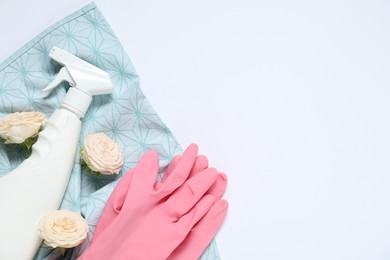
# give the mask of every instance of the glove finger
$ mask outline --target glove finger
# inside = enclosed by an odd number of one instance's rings
[[[184,152],[180,160],[173,171],[169,175],[162,184],[155,187],[157,193],[160,197],[164,197],[170,194],[185,182],[189,175],[197,157],[198,148],[196,144],[190,144]]]
[[[202,155],[198,155],[193,166],[191,170],[191,172],[188,177],[188,179],[192,177],[196,174],[207,168],[208,168],[208,160],[206,156]],[[155,185],[161,185],[173,171],[179,162],[181,158],[180,154],[179,156],[175,156],[170,163],[163,177],[160,182]]]
[[[131,183],[134,170],[134,167],[124,174],[117,184],[110,196],[104,208],[100,219],[94,232],[93,238],[91,244],[96,238],[100,236],[100,235],[117,216],[120,212],[122,208],[127,193]]]
[[[188,179],[193,177],[195,175],[209,167],[208,160],[206,156],[202,155],[198,155],[194,164],[188,177]]]
[[[166,214],[171,217],[175,221],[181,217],[191,209],[204,195],[216,181],[218,176],[217,171],[213,168],[207,168],[207,169],[199,173],[187,181],[173,193],[163,205],[164,210],[168,213]]]
[[[221,226],[226,216],[228,208],[228,203],[224,200],[220,200],[215,203],[202,219],[194,226],[186,237],[183,241],[171,254],[167,259],[168,260],[196,259],[200,259],[199,258],[212,240],[215,235]]]
[[[183,241],[185,238],[198,221],[207,213],[214,204],[215,200],[215,198],[211,195],[204,195],[198,202],[190,211],[175,222],[175,227],[177,235],[176,237],[181,238]]]
[[[171,174],[179,162],[181,158],[181,155],[178,155],[174,157],[170,162],[160,182],[161,183],[165,181],[167,177]]]
[[[226,174],[222,172],[218,172],[218,175],[216,180],[214,183],[207,192],[206,194],[208,194],[213,195],[216,200],[222,199],[221,198],[224,193],[226,189],[228,180]]]
[[[138,162],[135,168],[134,173],[133,179],[134,185],[134,192],[140,192],[144,193],[154,187],[154,185],[156,182],[158,173],[159,165],[159,157],[157,152],[153,150],[150,150],[144,154]],[[128,194],[134,195],[130,191]]]

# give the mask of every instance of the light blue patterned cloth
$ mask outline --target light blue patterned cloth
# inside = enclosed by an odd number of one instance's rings
[[[0,118],[17,111],[42,111],[48,118],[54,110],[58,108],[67,88],[65,84],[48,94],[41,92],[53,79],[60,66],[51,61],[48,55],[53,46],[57,46],[76,55],[108,72],[112,79],[114,86],[114,91],[112,95],[96,96],[82,121],[82,129],[78,149],[82,148],[84,136],[98,132],[104,132],[116,141],[124,151],[125,157],[124,168],[118,176],[103,176],[86,175],[80,164],[79,154],[76,159],[67,189],[60,208],[80,212],[88,221],[90,230],[87,240],[77,248],[67,251],[64,259],[76,259],[88,245],[106,202],[122,174],[134,166],[139,159],[147,150],[152,149],[158,151],[160,158],[161,173],[175,154],[183,152],[168,128],[164,125],[139,88],[139,79],[133,65],[106,21],[93,2],[80,10],[70,15],[49,28],[37,36],[0,65]],[[0,142],[0,176],[6,174],[19,165],[24,158],[23,151]],[[36,255],[35,259],[63,259],[58,250],[51,250],[43,244]],[[200,259],[220,259],[214,240]]]

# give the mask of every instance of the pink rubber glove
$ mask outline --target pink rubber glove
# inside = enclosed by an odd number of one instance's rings
[[[100,219],[94,233],[91,243],[92,244],[100,235],[117,217],[121,210],[128,191],[130,187],[135,168],[132,168],[121,178],[116,187],[110,196],[103,211]],[[206,157],[202,155],[196,157],[194,164],[188,177],[189,178],[193,176],[197,173],[208,168],[208,161]],[[160,183],[155,184],[157,188],[162,184],[173,171],[177,165],[180,160],[181,155],[179,155],[174,157],[168,166],[164,175]]]
[[[198,229],[202,221],[195,225],[208,211],[221,214],[221,210],[212,210],[216,208],[226,210],[226,202],[222,201],[215,202],[213,195],[203,195],[206,191],[210,189],[219,177],[215,169],[209,168],[198,173],[188,180],[187,179],[196,158],[197,147],[192,144],[186,151],[168,177],[160,184],[155,184],[158,168],[158,155],[152,151],[147,153],[129,175],[128,179],[124,179],[126,175],[122,179],[130,185],[125,192],[126,196],[117,196],[118,200],[111,201],[113,206],[111,213],[105,207],[104,213],[109,212],[114,219],[110,224],[105,217],[102,222],[104,226],[96,239],[94,238],[90,246],[80,259],[166,259],[181,243],[187,236],[188,232],[193,228]],[[115,193],[119,193],[116,188]]]
[[[184,240],[174,251],[167,259],[198,259],[204,251],[215,235],[222,223],[225,217],[227,209],[227,203],[223,201],[221,204],[213,206],[213,210],[209,211],[194,227]],[[110,223],[112,223],[122,207],[125,197],[131,182],[132,175],[134,171],[131,170],[123,177],[111,195],[102,214],[101,218],[95,230],[92,243],[97,239]],[[216,181],[207,193],[213,195],[218,200],[221,198],[226,188],[227,180],[225,173],[219,173]],[[189,178],[193,177],[196,174],[208,168],[208,161],[206,157],[202,155],[198,155],[188,177]],[[161,182],[156,184],[156,186],[161,185],[173,171],[180,160],[182,156],[175,156],[169,165]]]

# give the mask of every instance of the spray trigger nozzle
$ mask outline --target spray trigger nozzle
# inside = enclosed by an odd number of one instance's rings
[[[76,85],[75,81],[74,81],[66,67],[62,67],[57,75],[53,81],[45,88],[41,91],[47,91],[53,89],[63,82],[63,81],[67,81],[72,87],[75,87]]]
[[[59,85],[64,81],[67,81],[71,86],[62,101],[60,106],[72,111],[81,117],[84,116],[92,100],[92,96],[112,93],[113,87],[109,74],[101,69],[64,50],[57,47],[53,47],[49,55],[51,58],[63,66],[55,78],[43,91],[47,91],[53,89]]]

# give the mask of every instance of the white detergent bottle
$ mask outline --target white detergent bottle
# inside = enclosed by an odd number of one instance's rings
[[[80,119],[84,116],[92,100],[92,96],[111,93],[113,88],[108,73],[59,48],[55,47],[50,51],[50,57],[63,65],[56,78],[44,91],[55,88],[63,81],[69,82],[70,87],[61,104],[61,108],[54,111],[48,121],[44,130],[39,134],[37,142],[33,146],[31,156],[20,164],[15,170],[0,178],[0,260],[29,260],[33,258],[42,241],[36,233],[37,226],[41,217],[50,211],[58,210],[68,183],[74,162],[78,145],[81,127]]]

